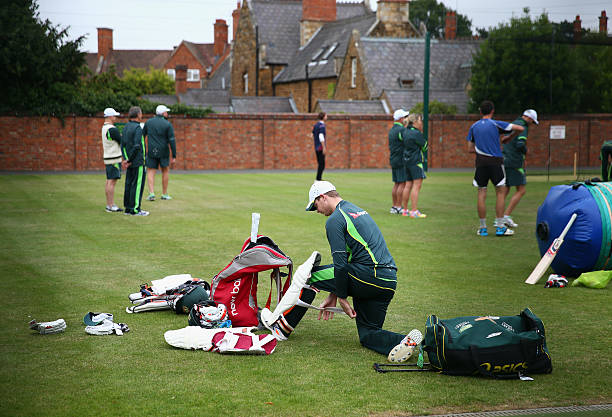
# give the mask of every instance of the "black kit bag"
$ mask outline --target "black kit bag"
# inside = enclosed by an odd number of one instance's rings
[[[499,378],[517,378],[527,374],[546,373],[552,372],[551,359],[547,348],[543,323],[530,309],[526,308],[518,316],[468,316],[442,320],[434,315],[427,316],[423,349],[427,352],[431,368],[449,375],[481,375]]]

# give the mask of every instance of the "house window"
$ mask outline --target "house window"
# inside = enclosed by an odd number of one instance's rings
[[[244,89],[243,90],[244,94],[248,94],[248,72],[245,72],[243,75],[243,85]]]
[[[316,61],[319,56],[325,51],[325,47],[322,47],[312,56],[311,61]]]
[[[400,77],[398,78],[399,86],[402,88],[410,88],[414,87],[414,79]]]
[[[166,71],[168,76],[174,81],[176,76],[175,71],[175,69],[167,69]]]
[[[330,46],[322,57],[323,60],[327,60],[331,54],[336,48],[338,45],[338,43],[337,42]]]
[[[351,88],[356,88],[356,84],[357,66],[357,59],[354,57],[352,57],[351,60]]]
[[[200,73],[199,69],[188,69],[187,72],[187,81],[195,82],[200,80]]]

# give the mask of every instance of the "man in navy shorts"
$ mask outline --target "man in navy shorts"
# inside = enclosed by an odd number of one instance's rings
[[[514,234],[513,230],[508,228],[504,225],[503,218],[505,203],[505,192],[506,180],[500,138],[500,133],[510,133],[514,131],[521,132],[525,129],[521,126],[493,119],[494,109],[493,102],[486,100],[481,103],[479,108],[482,118],[471,126],[467,135],[468,145],[468,152],[476,154],[475,163],[475,172],[473,185],[478,187],[477,210],[480,222],[477,232],[478,236],[488,236],[486,221],[486,198],[488,182],[491,181],[495,187],[496,193],[495,217],[496,236],[510,236]]]
[[[174,164],[176,160],[176,147],[174,130],[172,124],[167,120],[170,109],[163,105],[158,105],[156,109],[156,116],[148,120],[145,124],[143,130],[143,135],[147,138],[148,150],[146,159],[147,177],[149,192],[147,199],[150,201],[155,201],[154,183],[157,169],[161,168],[162,174],[162,191],[161,200],[169,200],[172,198],[168,193],[170,163]],[[172,157],[170,160],[170,149],[172,153]]]

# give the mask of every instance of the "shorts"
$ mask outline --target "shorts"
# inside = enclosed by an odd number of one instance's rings
[[[506,168],[506,186],[510,187],[515,186],[526,185],[526,174],[524,168]]]
[[[488,184],[489,180],[497,187],[506,185],[506,179],[505,170],[503,165],[485,165],[476,167],[473,183],[474,186],[481,188],[486,188]]]
[[[407,175],[406,166],[402,165],[398,167],[392,167],[392,179],[394,183],[403,183],[407,181]]]
[[[160,157],[160,158],[148,155],[147,154],[145,164],[146,168],[154,169],[158,169],[161,165],[162,168],[167,167],[170,165],[170,160],[169,156],[165,157]]]
[[[107,164],[105,165],[106,171],[106,178],[109,180],[116,180],[121,178],[121,164],[119,163],[116,163],[112,164]]]
[[[418,164],[420,165],[414,165],[406,166],[406,169],[407,181],[411,181],[419,179],[425,179],[426,177],[422,164]]]

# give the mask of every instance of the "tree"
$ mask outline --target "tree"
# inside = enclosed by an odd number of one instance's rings
[[[68,35],[67,30],[52,25],[49,20],[42,21],[39,17],[38,6],[34,0],[4,0],[0,8],[0,65],[3,69],[0,73],[0,84],[2,99],[0,106],[0,113],[13,112],[25,112],[39,114],[62,113],[72,102],[85,60],[84,55],[79,49],[84,37],[68,42],[63,41]]]
[[[135,89],[138,95],[147,94],[174,94],[175,90],[174,81],[161,69],[157,70],[150,66],[148,70],[141,68],[132,68],[124,71],[122,79],[129,85]]]
[[[566,44],[554,41],[554,36],[564,36],[558,32],[553,32],[555,26],[544,13],[534,20],[528,16],[529,9],[524,9],[524,16],[511,19],[509,23],[503,23],[491,30],[487,39],[482,45],[478,54],[474,59],[471,81],[471,110],[476,111],[480,102],[485,99],[493,100],[497,113],[518,113],[527,108],[534,108],[543,113],[564,113],[577,111],[576,105],[579,101],[579,84],[575,51]]]
[[[428,31],[438,38],[444,38],[445,21],[446,17],[446,12],[452,10],[446,8],[443,3],[439,3],[435,0],[415,0],[410,2],[410,7],[409,11],[411,20],[419,27],[421,22],[425,23]],[[457,14],[457,37],[472,37],[471,20],[461,14]]]
[[[534,108],[540,113],[612,112],[612,50],[608,36],[581,31],[581,41],[574,41],[573,26],[570,22],[552,23],[545,13],[532,20],[529,14],[529,9],[525,7],[523,16],[511,19],[509,23],[501,24],[492,30],[474,60],[471,81],[471,111],[477,111],[477,107],[482,100],[489,99],[495,103],[497,113],[518,113],[527,108]]]

